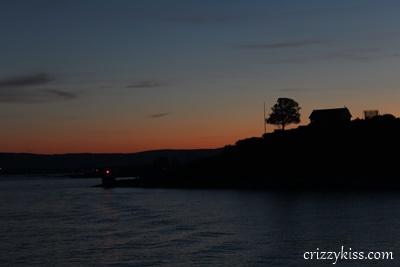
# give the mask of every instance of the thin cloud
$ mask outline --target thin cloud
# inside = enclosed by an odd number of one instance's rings
[[[306,56],[290,57],[267,61],[266,64],[302,64],[315,62],[328,61],[343,61],[366,62],[376,60],[384,59],[399,58],[400,54],[395,52],[393,53],[382,52],[381,50],[374,48],[369,49],[344,49],[331,52],[328,52],[317,55]]]
[[[18,90],[9,91],[1,90],[0,93],[0,103],[23,103],[28,104],[54,102],[72,100],[78,97],[76,94],[62,90],[56,89],[32,89],[28,90],[24,89]]]
[[[282,49],[293,48],[297,48],[314,45],[320,44],[323,42],[320,40],[300,40],[296,41],[280,42],[269,43],[265,43],[251,44],[241,45],[240,47],[244,49],[252,49],[256,50],[269,49]]]
[[[148,118],[153,119],[155,119],[165,117],[171,114],[169,113],[171,112],[167,112],[163,113],[157,113],[149,115]]]
[[[47,89],[42,91],[46,93],[50,96],[51,96],[56,99],[63,99],[67,100],[69,99],[73,99],[77,98],[77,94],[76,94],[69,92],[61,90],[55,89]]]
[[[177,23],[198,24],[207,24],[222,23],[235,21],[239,21],[243,20],[246,16],[239,15],[235,15],[215,14],[181,14],[172,16],[164,17],[163,19],[164,21]]]
[[[33,74],[18,76],[8,77],[1,79],[0,80],[0,89],[5,88],[17,88],[22,87],[35,86],[47,84],[55,80],[54,79],[53,77],[47,73],[35,73],[37,74]]]
[[[138,81],[133,83],[126,86],[126,88],[152,88],[159,87],[167,85],[165,84],[155,80],[144,80],[142,81]]]
[[[56,80],[54,78],[50,73],[41,72],[43,73],[34,73],[32,74],[7,77],[0,79],[0,103],[39,103],[59,101],[70,100],[74,99],[79,96],[74,93],[60,89],[50,88],[46,88],[46,85]]]

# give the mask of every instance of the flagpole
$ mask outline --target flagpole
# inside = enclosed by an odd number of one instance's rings
[[[263,119],[264,127],[264,135],[266,132],[266,108],[265,107],[266,105],[264,101],[264,121]]]

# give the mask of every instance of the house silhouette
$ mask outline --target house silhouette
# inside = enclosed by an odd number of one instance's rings
[[[315,110],[311,113],[309,117],[312,126],[313,125],[334,125],[346,123],[350,122],[352,116],[348,108],[345,107],[343,108],[323,109]]]

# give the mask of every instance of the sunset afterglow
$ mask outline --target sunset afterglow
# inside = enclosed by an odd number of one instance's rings
[[[398,72],[400,68],[398,25],[400,21],[398,14],[400,3],[393,1],[383,3],[374,1],[251,1],[161,1],[65,1],[56,4],[52,1],[43,0],[34,2],[5,1],[0,8],[0,26],[2,34],[0,45],[0,113],[1,119],[0,152],[54,153],[97,152],[132,152],[168,148],[213,148],[231,144],[240,139],[263,134],[263,102],[270,108],[278,97],[291,97],[301,105],[301,124],[308,124],[311,111],[316,108],[348,107],[354,118],[361,117],[364,109],[378,109],[381,114],[390,113],[399,116],[400,82]],[[268,125],[267,131],[271,131],[276,127]]]

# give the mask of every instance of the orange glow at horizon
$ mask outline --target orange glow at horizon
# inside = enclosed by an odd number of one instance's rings
[[[92,4],[82,1],[42,1],[38,4],[23,0],[24,4],[14,1],[3,1],[0,9],[2,32],[0,70],[0,152],[53,154],[74,153],[130,153],[149,150],[216,148],[232,144],[241,139],[262,136],[264,132],[263,115],[265,102],[267,116],[278,98],[285,97],[294,99],[301,107],[301,126],[309,123],[308,117],[312,110],[348,107],[354,119],[363,117],[363,110],[378,110],[380,114],[400,115],[400,81],[398,72],[400,66],[398,29],[400,2],[396,1],[381,4],[376,1],[351,1],[344,4],[337,1],[297,1],[290,5],[282,1],[134,1],[98,1]],[[276,127],[268,124],[267,132],[273,132]],[[298,126],[290,124],[287,129]]]
[[[39,134],[24,136],[14,136],[13,142],[4,143],[0,141],[1,152],[27,153],[50,154],[77,153],[131,153],[143,151],[165,149],[197,149],[218,148],[227,145],[234,144],[237,140],[249,137],[262,135],[261,127],[258,129],[248,129],[244,131],[240,129],[235,133],[219,132],[205,132],[197,133],[196,129],[182,133],[166,132],[158,134],[153,132],[136,133],[132,131],[126,133],[88,132],[83,131],[78,134],[70,133],[66,132],[57,134]]]
[[[150,150],[167,149],[188,149],[217,148],[232,144],[241,139],[262,136],[264,129],[262,121],[263,109],[262,103],[258,106],[244,106],[236,111],[229,110],[228,115],[223,112],[217,116],[211,112],[197,113],[192,115],[200,119],[194,120],[185,116],[157,119],[153,120],[143,119],[135,123],[129,123],[129,117],[118,120],[111,118],[100,118],[89,123],[85,120],[74,120],[58,123],[50,119],[41,117],[29,124],[16,124],[3,130],[0,134],[0,152],[32,153],[47,154],[80,153],[131,153]],[[359,99],[353,99],[354,105],[349,107],[354,119],[362,117],[362,110],[371,108],[378,109],[381,114],[388,113],[396,115],[400,113],[394,102],[390,104],[376,98],[377,105],[370,104]],[[341,106],[338,104],[325,104],[317,107],[308,101],[301,100],[297,101],[304,107],[301,111],[302,116],[300,125],[308,124],[308,115],[314,108],[328,108]],[[276,127],[268,124],[266,132],[272,132]],[[287,128],[297,127],[296,125],[292,125]],[[114,127],[103,127],[111,125]]]

